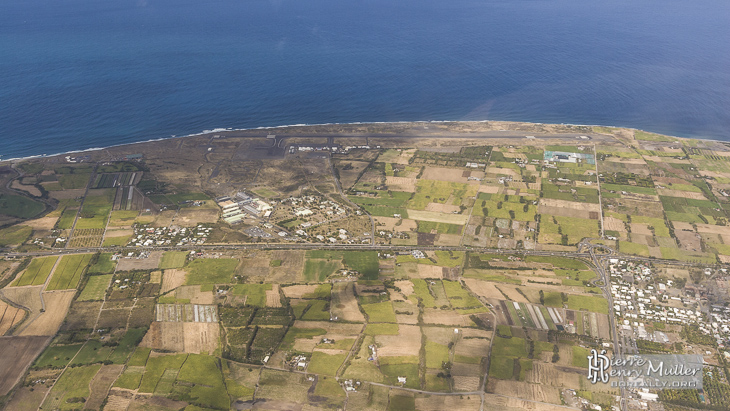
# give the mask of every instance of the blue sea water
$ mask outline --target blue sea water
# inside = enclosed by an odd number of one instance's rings
[[[110,0],[3,0],[0,4],[0,154],[4,158],[61,152],[187,134],[219,127],[244,128],[304,123],[422,120],[506,120],[627,126],[675,135],[730,140],[730,2],[720,0]]]

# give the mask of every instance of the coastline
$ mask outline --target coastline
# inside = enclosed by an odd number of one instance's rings
[[[99,151],[111,148],[168,140],[203,136],[215,133],[248,132],[259,130],[291,129],[299,127],[324,127],[370,125],[439,124],[451,123],[458,124],[498,123],[520,125],[546,125],[576,127],[600,127],[621,130],[627,130],[653,132],[629,127],[564,123],[546,123],[521,121],[485,120],[415,120],[413,121],[375,122],[324,123],[314,124],[294,124],[274,126],[264,126],[252,128],[217,128],[179,136],[174,135],[167,137],[156,138],[140,141],[117,144],[101,147],[93,147],[50,154],[45,154],[8,158],[0,158],[0,164],[18,162],[34,159],[60,156],[65,155]],[[672,138],[697,140],[724,143],[726,141],[706,138],[684,137],[661,134],[660,135]]]

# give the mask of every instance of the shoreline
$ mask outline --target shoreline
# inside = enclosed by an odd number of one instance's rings
[[[31,155],[31,156],[7,158],[7,159],[0,158],[0,164],[19,162],[33,159],[54,157],[64,155],[75,154],[98,151],[116,147],[129,146],[146,143],[176,139],[203,136],[214,133],[221,133],[292,128],[299,127],[347,126],[364,125],[391,125],[418,124],[422,123],[429,124],[458,123],[498,123],[513,124],[536,125],[554,125],[576,127],[602,127],[620,130],[621,129],[647,132],[673,138],[707,141],[721,143],[727,143],[726,141],[706,138],[682,137],[661,134],[629,127],[564,123],[547,123],[520,121],[486,120],[473,120],[469,121],[459,120],[416,120],[412,121],[370,122],[329,123],[309,124],[304,123],[274,126],[265,126],[250,128],[217,128],[179,136],[174,135],[167,137],[155,138],[146,140],[127,143],[117,144],[101,147],[93,147],[50,154]]]

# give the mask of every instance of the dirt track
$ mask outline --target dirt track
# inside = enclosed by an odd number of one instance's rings
[[[36,318],[29,320],[30,322],[21,326],[18,335],[27,336],[37,335],[42,336],[52,336],[56,334],[62,323],[69,309],[71,303],[77,290],[67,290],[65,291],[44,292],[43,295],[46,310]]]

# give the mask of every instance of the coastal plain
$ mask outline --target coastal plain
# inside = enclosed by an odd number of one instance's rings
[[[723,142],[685,139],[620,128],[499,122],[421,122],[413,123],[300,126],[275,129],[227,131],[63,155],[0,163],[0,328],[2,343],[0,405],[11,410],[103,409],[107,410],[352,409],[388,410],[483,409],[573,409],[623,407],[631,410],[649,400],[666,407],[730,406],[726,346],[730,341],[730,275],[730,145]],[[694,353],[704,357],[704,390],[665,390],[648,396],[586,381],[590,350],[603,348],[612,354],[653,353]]]

